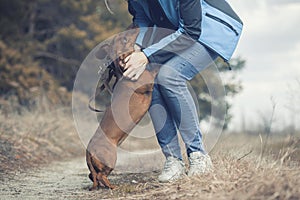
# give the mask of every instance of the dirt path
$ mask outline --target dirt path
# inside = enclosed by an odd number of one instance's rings
[[[125,197],[132,192],[135,192],[138,187],[145,189],[145,185],[150,182],[155,183],[158,172],[156,171],[132,173],[128,172],[129,167],[119,163],[117,167],[109,177],[112,183],[118,185],[118,189],[112,191],[107,189],[101,189],[97,191],[89,191],[88,189],[92,184],[87,176],[89,172],[86,165],[84,156],[82,157],[67,161],[54,162],[47,166],[37,169],[13,175],[7,175],[1,178],[0,191],[0,199],[54,199],[114,199],[122,197]]]
[[[87,190],[93,184],[87,177],[89,172],[85,160],[83,156],[75,159],[55,162],[41,168],[15,174],[0,174],[0,200],[18,199],[40,199],[73,199],[77,200],[94,199],[188,199],[274,199],[285,199],[296,200],[300,199],[299,178],[300,178],[299,157],[299,144],[294,150],[293,145],[289,145],[286,149],[281,150],[283,156],[279,157],[281,159],[273,159],[274,155],[270,153],[267,157],[260,162],[256,153],[251,150],[249,155],[249,149],[240,147],[241,142],[230,140],[225,140],[230,143],[219,144],[218,149],[211,153],[212,158],[215,168],[214,172],[199,177],[185,178],[173,183],[158,183],[157,177],[163,164],[163,159],[161,153],[146,152],[139,151],[139,154],[119,152],[117,167],[109,177],[112,183],[118,186],[116,190],[101,189],[94,191]],[[233,144],[239,144],[238,148],[234,147]]]
[[[53,162],[50,166],[29,172],[19,173],[15,175],[12,179],[6,178],[3,180],[5,181],[0,187],[1,194],[0,197],[4,199],[36,199],[43,198],[41,199],[73,198],[77,196],[83,196],[86,192],[86,187],[90,184],[86,178],[87,170],[84,164],[84,158],[83,158],[73,160],[64,162]]]

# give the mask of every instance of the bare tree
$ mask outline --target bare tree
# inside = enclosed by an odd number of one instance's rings
[[[299,129],[299,127],[297,127],[298,115],[299,117],[300,107],[299,103],[300,101],[300,78],[296,78],[293,84],[288,84],[287,92],[287,96],[286,100],[287,104],[285,106],[289,113],[289,131],[291,135],[295,134],[297,129]]]

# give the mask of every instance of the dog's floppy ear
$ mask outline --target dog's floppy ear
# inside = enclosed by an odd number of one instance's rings
[[[103,44],[103,45],[99,47],[99,48],[95,53],[95,57],[101,60],[105,58],[109,53],[111,48],[110,44]]]

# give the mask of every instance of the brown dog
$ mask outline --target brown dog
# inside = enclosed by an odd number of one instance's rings
[[[126,138],[130,132],[143,117],[149,108],[151,102],[153,83],[157,71],[149,71],[145,70],[138,80],[134,82],[126,79],[120,79],[114,88],[111,105],[107,107],[107,108],[96,132],[89,142],[86,153],[86,160],[90,173],[89,177],[93,182],[92,190],[96,189],[100,186],[112,189],[115,187],[109,181],[107,177],[114,168],[116,163],[117,155],[117,146],[121,144]],[[112,64],[119,67],[119,62],[126,58],[131,53],[134,51],[133,47],[139,30],[133,29],[135,30],[124,35],[120,35],[114,39],[113,49],[110,48],[110,51],[105,50],[110,56],[113,54],[118,57],[117,61]]]

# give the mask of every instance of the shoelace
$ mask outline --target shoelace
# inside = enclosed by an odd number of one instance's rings
[[[171,159],[168,159],[165,164],[164,167],[164,171],[169,171],[174,163],[175,163],[175,161]]]
[[[192,162],[189,164],[194,165],[205,165],[206,163],[205,157],[204,156],[201,156],[194,158],[190,160]]]

